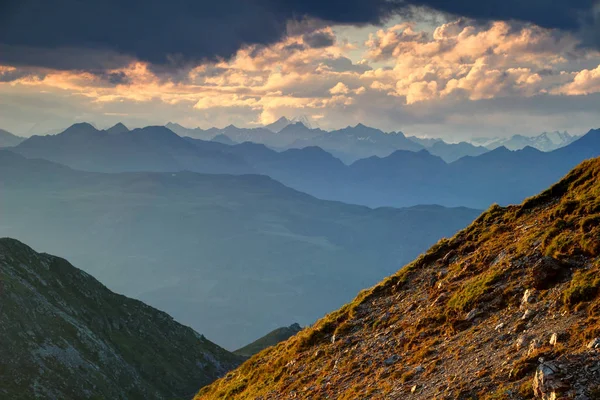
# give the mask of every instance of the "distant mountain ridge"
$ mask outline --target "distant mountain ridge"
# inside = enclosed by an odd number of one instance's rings
[[[9,211],[0,218],[0,236],[7,235],[26,241],[40,250],[62,254],[91,273],[113,290],[139,299],[168,312],[176,319],[201,331],[227,349],[240,348],[276,326],[283,326],[292,320],[304,325],[312,323],[320,313],[345,301],[359,288],[373,283],[441,237],[449,235],[464,226],[479,213],[475,209],[422,206],[403,209],[383,208],[374,210],[366,207],[321,200],[289,188],[264,175],[211,175],[188,172],[146,172],[113,174],[77,171],[45,160],[32,160],[8,151],[0,151],[0,205]],[[290,160],[314,150],[313,160],[328,154],[317,148],[291,151]],[[207,142],[211,146],[224,146],[218,143]],[[389,241],[390,236],[401,243]]]
[[[177,135],[173,131],[161,126],[152,126],[130,130],[121,124],[104,131],[98,130],[88,123],[78,123],[58,135],[34,136],[17,145],[12,151],[30,158],[42,158],[85,171],[112,172],[154,171],[165,172],[169,171],[192,170],[210,173],[229,173],[238,174],[252,172],[252,168],[241,160],[218,151],[203,152]]]
[[[17,145],[26,139],[19,136],[17,136],[5,130],[1,129],[0,130],[0,148],[5,147],[12,147]]]
[[[291,120],[283,117],[274,123],[263,128],[239,128],[231,125],[222,129],[214,128],[203,130],[199,128],[189,129],[177,124],[170,123],[165,126],[181,136],[208,141],[218,136],[225,136],[236,143],[251,142],[265,145],[278,150],[318,146],[322,148],[348,164],[363,158],[374,156],[386,157],[396,150],[418,151],[425,149],[449,162],[468,155],[479,155],[488,150],[483,147],[474,146],[468,143],[450,144],[444,142],[440,139],[420,140],[414,137],[408,138],[401,132],[386,132],[360,124],[332,131],[327,131],[311,127],[310,123],[304,120]]]
[[[545,132],[536,136],[529,136],[517,135],[507,138],[494,138],[490,139],[482,138],[476,138],[472,140],[473,143],[478,144],[492,150],[499,147],[505,147],[510,150],[520,150],[526,147],[532,147],[545,152],[553,151],[566,146],[576,141],[580,137],[571,135],[567,132]]]
[[[114,135],[85,124],[75,125],[59,135],[30,138],[11,150],[30,158],[43,158],[83,170],[105,172],[153,171],[160,172],[176,172],[186,170],[197,172],[240,175],[257,173],[269,176],[293,188],[323,199],[366,205],[371,207],[388,206],[401,207],[422,204],[435,204],[484,208],[495,202],[502,204],[519,202],[559,178],[583,160],[600,155],[600,130],[592,130],[569,145],[550,152],[543,152],[528,146],[521,150],[511,151],[503,146],[476,156],[467,156],[450,163],[432,154],[433,149],[416,151],[397,150],[386,156],[371,156],[347,165],[320,147],[312,146],[276,152],[265,145],[248,142],[230,145],[217,142],[181,137],[165,127],[148,127]],[[269,136],[278,136],[282,141],[290,137],[297,138],[300,134],[315,135],[312,140],[322,137],[354,137],[371,146],[369,138],[382,137],[374,142],[397,141],[409,141],[401,134],[385,134],[361,125],[334,134],[318,130],[309,130],[298,123],[289,125],[277,134],[265,130]],[[249,133],[237,128],[229,128],[237,131]],[[448,144],[443,151],[453,149]]]
[[[2,337],[0,344],[0,380],[0,397],[13,400],[38,398],[55,399],[186,399],[200,387],[209,383],[239,364],[242,359],[224,350],[193,330],[176,322],[168,315],[138,301],[113,293],[88,274],[74,267],[65,260],[51,255],[38,253],[14,239],[2,238],[0,242],[0,333]]]

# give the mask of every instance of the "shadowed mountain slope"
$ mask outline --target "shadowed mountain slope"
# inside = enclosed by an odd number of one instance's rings
[[[0,242],[0,364],[0,398],[13,400],[38,398],[51,399],[187,399],[201,386],[207,384],[239,364],[241,358],[222,349],[193,330],[176,322],[168,315],[138,301],[113,293],[88,274],[74,267],[63,259],[46,254],[37,253],[27,246],[13,239],[2,238]]]

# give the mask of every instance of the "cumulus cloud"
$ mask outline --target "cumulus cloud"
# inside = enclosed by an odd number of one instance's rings
[[[573,60],[598,57],[598,52],[580,49],[580,42],[571,34],[561,34],[533,25],[512,26],[505,22],[496,22],[484,25],[470,24],[464,18],[441,25],[431,32],[417,32],[411,24],[398,25],[371,35],[365,44],[368,48],[367,57],[374,62],[387,62],[392,66],[387,69],[382,68],[365,73],[365,77],[372,78],[371,88],[387,91],[394,87],[393,95],[406,98],[408,104],[451,96],[474,100],[514,95],[529,96],[548,92],[565,83],[566,76],[560,72],[571,67]]]
[[[330,93],[334,95],[344,94],[348,94],[350,91],[348,87],[342,82],[338,82],[335,86],[330,89],[329,92]]]
[[[558,97],[565,103],[600,92],[599,76],[600,52],[581,49],[581,39],[569,33],[561,33],[530,24],[511,24],[504,22],[479,23],[461,17],[427,30],[416,24],[403,22],[369,33],[362,30],[352,33],[362,38],[350,40],[323,23],[312,24],[307,20],[294,26],[294,33],[270,45],[245,45],[228,59],[206,60],[178,70],[176,78],[172,73],[164,73],[154,64],[133,59],[121,66],[91,70],[65,70],[61,68],[23,67],[13,63],[0,66],[0,97],[11,96],[16,99],[20,93],[48,93],[66,104],[77,103],[78,115],[102,115],[102,121],[113,121],[120,116],[134,126],[136,121],[163,123],[170,120],[193,126],[223,126],[234,123],[245,127],[269,123],[283,116],[306,115],[319,118],[322,128],[335,128],[363,122],[391,130],[416,129],[413,133],[426,133],[446,125],[448,131],[469,131],[469,124],[483,126],[485,115],[493,121],[507,123],[506,113],[502,117],[485,109],[495,102],[514,104],[520,99],[545,99]],[[311,44],[308,37],[315,32],[327,36],[324,46]],[[470,118],[474,110],[486,111],[476,118]],[[462,104],[470,105],[468,112],[460,108]],[[538,122],[544,118],[530,117]],[[89,114],[81,112],[82,106]]]
[[[572,76],[572,81],[564,85],[556,90],[557,93],[572,95],[585,95],[600,92],[600,64],[597,68],[590,70],[586,69],[572,74],[563,74]]]

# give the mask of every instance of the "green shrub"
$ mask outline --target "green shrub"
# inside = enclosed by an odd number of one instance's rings
[[[577,271],[573,276],[570,286],[565,291],[563,295],[563,300],[566,305],[571,307],[579,303],[592,300],[597,294],[600,287],[600,278],[595,271],[591,271],[585,272],[581,271]]]

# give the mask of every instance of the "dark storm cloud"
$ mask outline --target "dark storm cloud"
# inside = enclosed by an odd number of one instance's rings
[[[303,42],[312,48],[322,48],[332,46],[335,42],[335,36],[330,32],[316,32],[303,35]]]
[[[4,71],[0,71],[0,83],[12,82],[17,80],[28,76],[32,76],[31,72],[30,72],[26,70],[22,70],[14,69],[16,70]],[[40,79],[43,76],[39,76]]]
[[[106,74],[105,78],[110,84],[115,85],[126,84],[130,82],[130,80],[128,76],[123,72],[112,72],[114,73],[110,73]]]
[[[472,0],[455,1],[439,0],[409,0],[413,5],[429,7],[439,11],[455,15],[481,20],[514,20],[528,22],[547,28],[553,28],[574,31],[579,29],[590,16],[595,0],[492,0],[488,1]]]
[[[425,6],[449,14],[481,20],[515,20],[534,23],[544,27],[584,33],[590,42],[599,39],[592,9],[594,0],[454,0],[217,0],[53,0],[0,0],[0,62],[15,65],[30,65],[63,69],[94,69],[125,64],[131,57],[158,65],[180,65],[192,61],[232,56],[241,46],[248,44],[270,44],[289,32],[289,20],[299,21],[308,18],[348,25],[378,24],[395,14],[409,13],[411,6]],[[323,37],[314,37],[314,44],[326,44]]]

